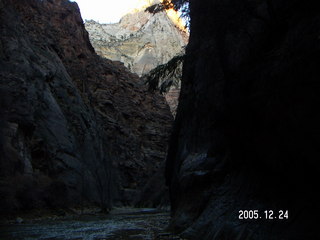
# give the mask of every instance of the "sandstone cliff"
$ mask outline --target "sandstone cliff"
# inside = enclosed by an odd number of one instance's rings
[[[172,119],[169,109],[163,97],[159,94],[150,94],[137,75],[130,72],[122,64],[98,57],[91,45],[76,3],[72,3],[66,0],[0,0],[0,91],[1,95],[0,144],[0,198],[1,213],[43,207],[61,207],[89,202],[97,202],[108,208],[114,202],[130,204],[161,164],[165,156],[167,139]]]
[[[161,64],[166,63],[178,54],[182,52],[188,41],[188,32],[179,28],[170,18],[161,4],[155,4],[146,9],[142,9],[135,12],[129,13],[122,18],[119,23],[111,24],[100,24],[92,20],[85,23],[85,26],[89,33],[90,39],[97,53],[106,58],[123,62],[131,71],[136,73],[141,76]]]
[[[186,46],[188,42],[189,34],[187,30],[182,28],[181,23],[181,19],[176,19],[178,16],[173,9],[168,10],[158,1],[148,1],[150,2],[141,9],[135,10],[129,13],[122,18],[119,23],[111,24],[100,24],[92,20],[86,22],[85,26],[89,33],[91,43],[99,55],[106,58],[122,62],[132,71],[141,76],[147,74],[148,79],[154,78],[155,81],[159,82],[159,87],[154,89],[159,89],[164,95],[173,115],[175,116],[180,90],[180,78],[170,76],[170,74],[162,74],[161,79],[153,74],[149,75],[150,70],[156,70],[161,65],[165,66],[174,58],[184,54]],[[182,61],[181,64],[177,67],[177,71],[181,71],[182,67]],[[162,90],[164,85],[167,85],[165,91]],[[176,84],[167,84],[174,81]],[[175,18],[170,15],[174,14]]]
[[[320,160],[319,145],[319,121],[320,86],[319,81],[320,70],[319,31],[320,21],[317,1],[290,1],[282,0],[260,1],[246,1],[190,0],[191,28],[191,35],[185,58],[180,100],[167,161],[167,182],[170,187],[172,210],[172,228],[180,232],[188,239],[216,240],[227,239],[287,240],[320,239],[318,227],[319,195],[314,194],[319,188]],[[239,210],[260,210],[259,219],[239,219]],[[279,210],[289,210],[288,220],[279,220]],[[264,210],[274,210],[273,220],[266,220]]]

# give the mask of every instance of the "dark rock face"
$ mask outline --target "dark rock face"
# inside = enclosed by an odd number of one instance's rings
[[[130,73],[122,64],[101,58],[95,54],[82,21],[77,4],[64,0],[0,0],[0,96],[1,100],[0,111],[0,146],[1,150],[0,161],[0,197],[1,213],[37,207],[60,207],[70,204],[75,205],[84,202],[98,202],[108,207],[117,192],[117,198],[113,200],[129,205],[137,196],[148,180],[160,166],[165,156],[167,140],[172,119],[169,108],[160,94],[150,94],[137,75]]]
[[[320,101],[319,67],[320,61],[319,29],[320,23],[319,10],[313,1],[210,1],[202,1],[190,0],[191,18],[191,34],[184,66],[181,95],[167,161],[167,182],[170,187],[172,210],[172,227],[183,233],[185,237],[193,239],[313,239],[319,238],[315,217],[319,215],[319,197],[314,195],[319,187],[319,127],[320,118],[317,113]],[[278,216],[278,210],[289,210],[289,220],[239,220],[239,212],[241,210],[259,210],[262,218],[264,210],[273,210]]]

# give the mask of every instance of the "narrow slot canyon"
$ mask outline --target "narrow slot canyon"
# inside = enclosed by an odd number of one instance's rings
[[[123,1],[45,0],[0,0],[0,240],[198,240],[293,240],[320,239],[320,235],[317,229],[319,212],[319,185],[320,133],[318,112],[320,101],[320,43],[319,38],[320,10],[315,1],[287,0],[238,1],[234,0],[151,0]],[[89,15],[89,7],[95,6],[94,15]]]

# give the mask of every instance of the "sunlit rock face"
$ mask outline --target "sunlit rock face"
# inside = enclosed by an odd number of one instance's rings
[[[181,23],[178,19],[178,14],[172,9],[166,11],[163,9],[159,11],[156,9],[161,7],[158,1],[148,1],[138,8],[129,13],[122,18],[119,23],[111,24],[100,24],[94,21],[86,21],[85,26],[89,33],[90,39],[97,53],[106,58],[123,62],[131,71],[136,73],[141,76],[157,66],[165,63],[181,52],[188,42],[188,32],[181,28]],[[148,10],[145,9],[151,5],[155,7]]]
[[[183,238],[209,240],[232,240],[236,239],[265,240],[281,240],[320,239],[318,223],[320,196],[314,193],[319,189],[320,130],[319,125],[320,84],[319,11],[316,1],[297,1],[273,0],[269,1],[207,0],[190,0],[191,26],[191,34],[184,63],[180,100],[167,161],[167,182],[170,187],[172,210],[172,228],[183,233]],[[258,210],[260,215],[256,217],[251,216],[244,217],[239,214],[240,210]],[[279,210],[289,210],[288,220],[280,219]],[[272,219],[264,214],[266,210],[273,210]]]

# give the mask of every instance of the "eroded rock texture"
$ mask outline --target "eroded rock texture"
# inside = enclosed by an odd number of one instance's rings
[[[97,202],[108,208],[114,202],[125,204],[131,204],[149,179],[160,166],[165,156],[167,139],[172,119],[169,108],[160,94],[150,94],[137,75],[130,72],[121,64],[99,57],[95,53],[83,24],[77,4],[64,0],[0,0],[0,94],[1,102],[0,137],[1,149],[0,164],[1,180],[0,185],[1,213],[43,207],[62,207],[80,204],[84,202]]]
[[[202,1],[190,0],[191,22],[191,34],[184,66],[181,95],[173,134],[167,160],[167,182],[170,187],[172,210],[172,227],[181,232],[188,238],[217,240],[226,239],[319,239],[316,217],[319,213],[319,196],[314,195],[319,188],[319,116],[320,92],[319,75],[320,55],[319,28],[320,24],[319,9],[314,1],[288,1],[282,0],[272,1],[216,1],[210,0]],[[272,209],[278,217],[278,210],[285,209],[289,211],[289,220],[239,220],[239,212],[241,210],[259,210],[263,219],[262,211]]]
[[[92,20],[85,23],[86,28],[89,33],[91,42],[98,54],[109,59],[123,62],[132,72],[136,73],[140,76],[147,73],[159,65],[166,63],[174,57],[182,52],[188,41],[188,32],[179,28],[170,18],[167,13],[163,8],[161,4],[155,4],[146,9],[142,9],[138,11],[130,13],[121,18],[120,23],[108,24],[100,24]]]

